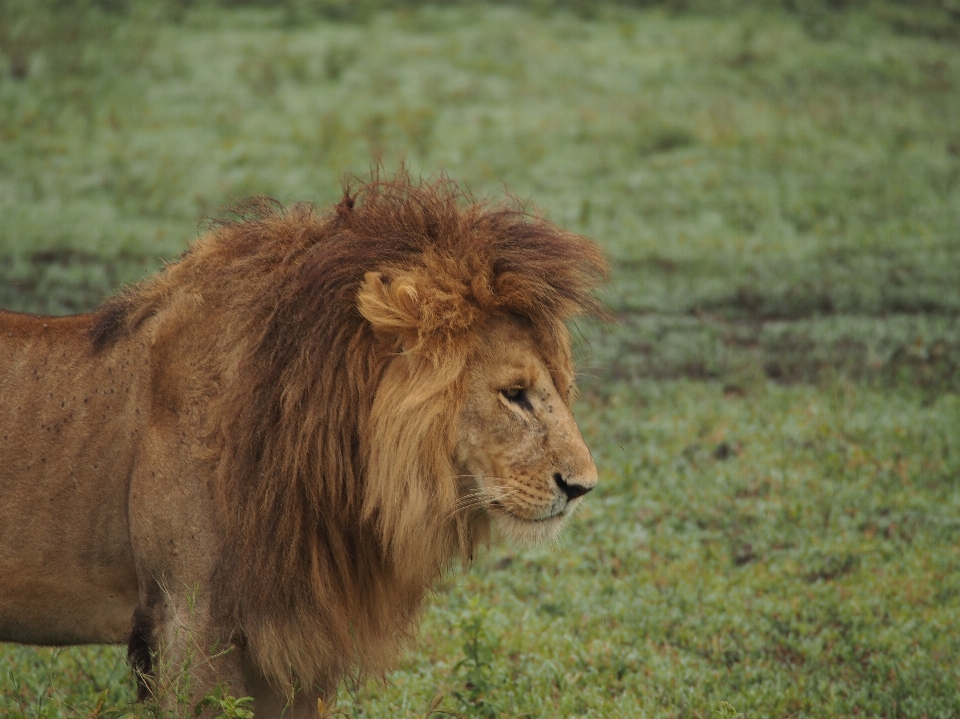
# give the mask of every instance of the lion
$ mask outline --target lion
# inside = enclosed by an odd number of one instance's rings
[[[606,313],[594,292],[607,274],[598,246],[512,204],[476,202],[446,178],[413,183],[403,171],[392,179],[370,178],[325,212],[303,202],[287,208],[263,197],[245,202],[234,219],[215,222],[176,262],[106,301],[92,314],[48,318],[0,310],[0,640],[36,644],[126,643],[143,698],[170,688],[173,669],[190,660],[195,698],[224,683],[235,696],[252,696],[257,716],[315,715],[318,698],[331,698],[343,677],[383,676],[412,635],[427,594],[448,566],[470,562],[494,528],[522,543],[553,538],[597,479],[597,471],[570,409],[575,380],[567,321],[578,315]]]

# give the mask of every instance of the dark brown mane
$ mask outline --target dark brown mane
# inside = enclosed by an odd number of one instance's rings
[[[396,353],[372,330],[368,313],[379,311],[373,293],[362,308],[357,300],[371,273],[378,273],[388,292],[392,283],[407,282],[412,319],[397,316],[397,328],[410,327],[412,348],[439,365],[466,351],[472,334],[486,318],[503,313],[527,319],[547,345],[559,347],[565,338],[564,322],[576,314],[603,312],[592,291],[605,275],[606,265],[595,244],[514,206],[471,202],[450,180],[414,184],[403,173],[391,181],[376,180],[346,193],[332,212],[319,213],[308,203],[285,208],[261,198],[238,207],[239,220],[217,222],[183,258],[155,278],[133,287],[102,307],[90,339],[101,348],[128,333],[199,326],[209,335],[210,360],[193,390],[228,528],[227,554],[214,583],[223,616],[243,628],[244,638],[271,681],[288,688],[298,682],[331,687],[345,674],[362,669],[377,672],[386,668],[416,616],[425,590],[452,557],[470,558],[475,543],[485,537],[486,525],[466,526],[464,519],[422,508],[434,525],[423,528],[423,546],[407,553],[392,534],[393,514],[420,510],[403,505],[402,487],[394,499],[369,500],[367,432],[371,409],[386,366]],[[423,464],[442,472],[444,446],[438,438],[423,437],[423,446],[409,450],[438,456]],[[455,411],[455,386],[437,390],[451,393],[451,411]]]

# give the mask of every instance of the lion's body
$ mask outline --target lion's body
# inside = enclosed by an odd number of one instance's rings
[[[415,187],[400,182],[368,185],[358,206],[349,195],[333,214],[321,215],[303,204],[284,212],[260,203],[252,220],[222,224],[196,243],[178,263],[109,301],[95,314],[62,319],[0,314],[0,640],[40,643],[129,642],[131,659],[140,670],[159,670],[158,695],[165,691],[164,665],[192,659],[195,691],[224,680],[235,694],[253,694],[259,716],[278,713],[296,688],[295,712],[308,712],[346,673],[386,671],[412,630],[426,591],[453,558],[469,560],[493,519],[520,538],[552,536],[597,475],[568,408],[572,374],[564,320],[579,311],[597,309],[587,293],[604,269],[601,257],[589,242],[517,211],[475,205],[460,210],[457,193],[444,184]]]
[[[122,362],[109,355],[95,359],[87,332],[92,316],[38,319],[31,316],[0,312],[0,440],[0,548],[0,637],[31,643],[76,643],[127,640],[138,593],[136,574],[130,544],[126,496],[136,446],[123,434],[140,431],[135,402],[140,394],[136,373],[124,373]]]

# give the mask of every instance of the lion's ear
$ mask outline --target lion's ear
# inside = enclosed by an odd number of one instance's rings
[[[401,350],[410,349],[418,345],[420,318],[419,297],[414,278],[402,275],[390,278],[379,272],[367,272],[358,294],[358,307],[363,317],[369,321],[377,335]]]

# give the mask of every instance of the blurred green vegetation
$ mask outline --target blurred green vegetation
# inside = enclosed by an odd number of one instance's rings
[[[2,207],[0,305],[55,313],[88,309],[122,282],[134,281],[180,251],[202,220],[249,193],[332,201],[344,171],[363,174],[374,156],[395,164],[402,155],[418,171],[443,167],[479,194],[496,194],[504,183],[561,223],[596,236],[608,247],[616,268],[610,302],[643,337],[667,337],[666,343],[632,339],[629,366],[638,353],[656,377],[684,375],[693,362],[709,377],[748,365],[769,368],[776,378],[809,380],[837,360],[859,376],[911,373],[921,355],[932,368],[926,374],[951,383],[960,305],[957,183],[960,142],[955,43],[903,32],[889,17],[940,18],[938,27],[953,28],[950,3],[748,3],[697,10],[695,4],[662,3],[641,12],[621,3],[593,5],[601,15],[589,21],[551,5],[458,3],[452,10],[397,2],[359,22],[335,22],[326,2],[300,4],[304,19],[292,21],[285,6],[224,9],[216,3],[56,2],[22,4],[5,0],[2,47],[9,64],[0,90]],[[812,34],[805,19],[814,9],[830,21],[830,33]],[[778,357],[776,347],[790,348],[791,362]],[[773,327],[784,342],[764,342]]]
[[[711,716],[726,701],[748,716],[953,716],[960,713],[957,625],[960,618],[960,370],[960,6],[952,0],[794,0],[611,2],[552,0],[432,5],[400,0],[177,1],[0,0],[0,306],[32,312],[85,312],[123,283],[136,281],[182,251],[206,219],[251,193],[332,203],[345,176],[365,174],[375,158],[428,175],[442,167],[478,196],[518,195],[561,225],[597,238],[614,264],[607,300],[619,319],[615,327],[582,326],[579,418],[601,471],[601,484],[559,545],[530,549],[497,544],[464,576],[450,575],[425,618],[421,641],[385,685],[344,686],[340,703],[355,717],[422,716],[439,691],[446,707],[474,716]],[[43,650],[4,646],[0,648],[0,715],[85,716],[100,690],[119,705],[133,697],[121,649]]]

